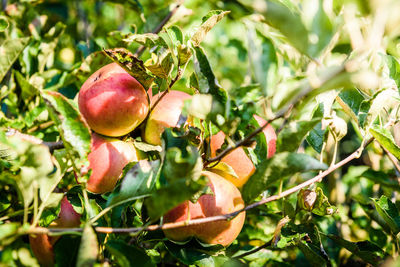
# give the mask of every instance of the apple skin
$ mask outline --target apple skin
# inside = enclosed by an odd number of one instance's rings
[[[230,176],[226,176],[225,178],[232,182],[236,186],[240,188],[245,184],[250,177],[255,171],[255,167],[253,163],[250,159],[246,154],[243,148],[239,147],[234,150],[224,157],[223,157],[221,161],[231,166],[237,175],[239,177],[237,178]],[[272,126],[268,125],[263,131],[268,147],[267,158],[271,157],[275,154],[276,148],[276,141],[277,137],[275,132]],[[211,156],[215,157],[218,149],[220,149],[225,139],[225,134],[221,131],[211,137],[210,145],[211,151]],[[262,118],[254,114],[254,117],[261,127],[266,121]],[[214,171],[211,168],[210,171]]]
[[[122,136],[134,130],[147,116],[149,109],[149,105],[147,95],[145,90],[141,84],[116,63],[111,63],[101,68],[92,74],[85,82],[82,86],[79,92],[78,100],[79,110],[87,122],[91,129],[100,134],[113,137]]]
[[[144,137],[145,142],[154,145],[161,145],[161,136],[165,128],[175,127],[179,120],[185,100],[191,98],[191,95],[184,92],[178,91],[169,91],[160,101],[151,112],[147,120],[145,128]],[[151,96],[151,103],[153,106],[162,93]]]
[[[29,240],[31,247],[34,254],[41,266],[54,266],[55,262],[55,258],[54,254],[53,247],[56,242],[61,236],[49,236],[45,234],[38,234],[36,235],[29,235]],[[52,222],[49,227],[65,228],[74,227],[78,227],[80,224],[80,219],[81,215],[75,211],[65,195],[61,202],[60,212],[57,219]]]
[[[184,221],[226,214],[231,213],[244,208],[244,202],[238,189],[230,182],[217,174],[203,170],[203,175],[207,176],[210,182],[209,185],[214,193],[214,195],[202,195],[195,204],[187,200],[164,215],[164,223],[170,223]],[[228,221],[218,221],[196,225],[164,230],[166,237],[172,240],[179,241],[184,241],[191,237],[196,237],[201,241],[210,244],[219,244],[225,246],[230,245],[238,236],[243,226],[245,219],[245,212],[242,212],[233,219]]]
[[[112,191],[114,188],[123,171],[123,169],[128,163],[139,160],[139,155],[133,144],[129,142],[125,142],[118,139],[101,136],[95,133],[92,133],[91,151],[88,156],[89,164],[89,169],[93,169],[91,175],[87,183],[87,190],[93,193],[100,194]]]

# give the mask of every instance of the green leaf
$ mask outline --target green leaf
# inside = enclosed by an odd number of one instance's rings
[[[0,32],[4,32],[9,26],[9,23],[6,17],[2,16],[0,16]]]
[[[145,200],[145,204],[149,215],[153,220],[157,219],[176,206],[189,199],[197,193],[201,192],[205,187],[208,181],[203,175],[195,181],[187,179],[179,179],[155,191],[150,197]]]
[[[266,8],[262,10],[259,10],[263,16],[266,23],[280,31],[297,50],[302,53],[308,54],[309,41],[308,38],[308,32],[306,28],[301,19],[300,15],[294,10],[290,10],[288,7],[277,1],[266,1],[267,3]]]
[[[127,50],[122,48],[118,48],[116,49],[112,49],[104,50],[104,53],[115,62],[119,64],[122,67],[133,77],[147,90],[153,82],[154,78],[147,73],[143,61],[137,58],[131,53]]]
[[[62,177],[60,173],[59,168],[55,168],[53,164],[52,157],[47,146],[40,145],[31,143],[23,140],[15,136],[13,136],[2,142],[9,148],[8,152],[12,154],[12,165],[20,170],[17,174],[13,174],[5,173],[9,178],[15,182],[23,198],[24,204],[27,208],[40,188],[40,198],[46,205],[54,189],[61,179]]]
[[[328,234],[327,237],[333,241],[338,245],[345,248],[366,262],[371,264],[374,266],[378,266],[382,264],[388,255],[379,247],[373,243],[369,241],[351,242],[341,238],[341,237],[332,234]]]
[[[153,161],[141,160],[132,167],[127,173],[123,179],[121,184],[109,197],[107,202],[107,206],[114,206],[129,202],[130,201],[148,196],[152,191],[154,187],[156,180],[158,174],[160,169],[160,161],[158,160]]]
[[[225,90],[219,85],[206,55],[204,51],[201,47],[194,48],[195,52],[195,58],[194,62],[195,66],[195,74],[198,82],[200,93],[213,95],[217,101],[223,104],[227,103],[227,94]]]
[[[395,204],[390,201],[385,195],[381,196],[379,200],[377,199],[373,199],[375,206],[376,209],[379,214],[385,221],[389,226],[395,235],[396,234],[400,232],[400,217],[399,212]]]
[[[10,222],[12,223],[7,223],[0,225],[0,244],[3,246],[10,244],[13,241],[18,237],[17,233],[21,226],[20,223],[14,222]]]
[[[132,266],[130,267],[139,266],[147,267],[152,266],[156,266],[151,260],[151,259],[145,252],[134,246],[130,246],[121,240],[111,240],[106,243],[106,249],[114,256],[117,263],[121,266]]]
[[[314,118],[307,121],[300,121],[291,123],[283,128],[279,135],[277,142],[277,152],[290,151],[296,151],[305,137],[307,133],[315,127],[317,123],[321,121],[322,118]]]
[[[143,34],[127,34],[123,40],[125,42],[130,43],[135,42],[140,44],[148,48],[153,48],[154,46],[158,46],[166,48],[168,48],[168,47],[164,39],[160,36],[156,34],[152,33],[147,33]]]
[[[339,99],[347,105],[354,114],[354,115],[358,115],[358,114],[362,101],[364,101],[364,98],[358,90],[354,88],[350,88],[346,89],[343,89],[339,94]]]
[[[390,131],[378,125],[372,125],[370,129],[370,132],[379,143],[397,158],[400,159],[400,148],[396,143]]]
[[[201,158],[197,149],[193,146],[189,146],[182,150],[177,147],[172,147],[168,149],[166,153],[164,165],[162,171],[162,173],[169,182],[178,179],[189,177],[195,179],[199,177],[203,167]]]
[[[80,236],[74,235],[64,235],[54,244],[53,249],[54,247],[55,263],[56,261],[58,267],[68,267],[73,266],[75,265],[77,261],[77,257],[79,252]]]
[[[21,98],[26,102],[30,101],[32,97],[37,95],[40,93],[39,92],[29,81],[25,79],[21,73],[15,70],[14,69],[15,76],[18,83],[21,88]]]
[[[306,140],[314,149],[316,152],[321,153],[324,141],[325,141],[326,135],[328,129],[322,129],[322,124],[320,121],[310,132],[308,136],[307,135]],[[323,105],[324,104],[320,103],[315,110],[313,115],[313,119],[316,118],[322,118],[324,113],[323,110]]]
[[[310,30],[310,40],[315,40],[312,42],[310,41],[311,44],[308,49],[308,54],[312,57],[318,57],[324,49],[330,42],[334,34],[334,30],[332,22],[325,12],[324,7],[324,0],[311,0],[303,9],[304,12],[306,12],[305,16],[312,19]]]
[[[207,15],[202,18],[202,23],[199,28],[194,34],[191,39],[192,42],[194,46],[198,47],[200,44],[204,39],[208,32],[226,15],[231,11],[214,10],[216,11],[210,11]]]
[[[390,71],[389,75],[395,82],[398,88],[400,88],[400,64],[399,62],[394,56],[390,55],[385,55],[386,61],[387,64]]]
[[[174,46],[178,46],[179,44],[183,44],[184,42],[184,37],[182,31],[178,26],[174,25],[169,28],[166,29],[166,31],[168,34],[168,35],[173,43]]]
[[[290,175],[300,172],[305,172],[313,170],[323,170],[327,168],[326,165],[311,157],[305,154],[283,152],[274,155],[274,157],[262,161],[257,167],[255,172],[246,183],[243,188],[242,193],[245,202],[249,202],[259,196],[264,191],[276,182],[281,180]]]
[[[96,261],[97,261],[98,253],[98,243],[96,234],[91,225],[87,224],[86,224],[83,231],[81,241],[79,248],[79,252],[76,266],[81,267],[93,266]]]
[[[0,48],[0,82],[2,81],[9,69],[13,64],[28,44],[30,40],[30,37],[27,37],[23,38],[18,38],[8,39],[3,42]]]
[[[79,112],[69,100],[58,92],[44,91],[41,94],[49,108],[51,116],[54,122],[59,126],[62,139],[66,148],[78,154],[80,158],[80,164],[86,166],[88,165],[87,158],[88,153],[90,152],[91,136],[89,128],[87,124]]]
[[[310,264],[312,266],[318,267],[321,266],[327,266],[327,262],[326,261],[320,254],[316,247],[311,244],[308,244],[302,241],[299,241],[298,243],[298,247],[302,252],[303,253]]]
[[[382,171],[377,171],[370,169],[368,169],[361,174],[360,177],[364,177],[372,181],[377,184],[379,184],[386,187],[391,188],[397,191],[400,191],[400,184],[389,175],[386,173]]]

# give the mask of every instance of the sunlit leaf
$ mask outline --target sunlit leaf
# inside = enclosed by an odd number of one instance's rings
[[[6,74],[9,69],[28,44],[30,40],[30,37],[26,37],[22,38],[16,38],[5,40],[2,44],[0,48],[0,81],[2,81]]]

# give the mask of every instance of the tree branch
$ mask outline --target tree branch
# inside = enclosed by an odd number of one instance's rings
[[[373,141],[371,137],[364,145],[341,161],[329,167],[328,169],[314,177],[277,195],[273,195],[251,204],[237,211],[227,214],[220,215],[192,220],[169,223],[167,223],[160,225],[152,225],[143,227],[123,228],[101,227],[95,227],[96,232],[103,233],[118,233],[122,234],[135,233],[143,231],[148,231],[172,229],[183,227],[219,221],[228,220],[236,216],[242,212],[246,211],[273,201],[281,199],[298,191],[301,189],[320,181],[325,177],[337,169],[343,166],[359,156],[365,147]],[[22,234],[53,234],[71,232],[82,232],[84,228],[52,228],[37,227],[28,229],[28,230]]]

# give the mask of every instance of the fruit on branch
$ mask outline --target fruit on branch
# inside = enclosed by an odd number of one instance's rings
[[[157,104],[151,112],[147,120],[145,128],[144,139],[147,143],[155,145],[161,145],[161,136],[165,128],[175,127],[178,124],[184,104],[185,100],[191,97],[189,94],[179,91],[171,91],[162,97],[162,98]],[[154,105],[163,93],[159,93],[151,97],[151,105]]]
[[[56,242],[61,236],[49,236],[45,234],[37,234],[35,235],[29,235],[29,240],[31,248],[34,254],[41,266],[53,266],[55,262],[53,247]],[[75,211],[65,195],[61,202],[60,212],[57,219],[52,222],[49,227],[58,228],[63,228],[78,227],[80,224],[80,219],[81,215]]]
[[[235,149],[221,159],[221,161],[231,166],[235,172],[238,178],[228,175],[223,177],[229,180],[235,185],[240,188],[245,184],[250,177],[255,171],[255,167],[253,163],[250,159],[245,152],[242,147],[240,147]],[[262,132],[266,140],[267,145],[268,149],[266,157],[269,158],[273,156],[276,150],[276,141],[277,137],[275,132],[272,126],[268,125]],[[211,137],[210,145],[211,151],[211,156],[214,157],[218,154],[216,150],[220,149],[224,142],[225,138],[225,134],[221,131]],[[260,126],[264,125],[266,122],[264,119],[254,114],[254,117],[259,125]],[[209,169],[221,174],[219,170]]]
[[[244,202],[239,191],[232,183],[220,176],[212,172],[204,171],[203,175],[207,176],[209,180],[209,184],[214,194],[202,195],[195,204],[188,200],[174,208],[164,215],[164,223],[171,223],[178,222],[227,214],[240,210],[244,207]],[[230,220],[215,221],[202,224],[186,226],[178,228],[166,229],[163,231],[169,239],[177,241],[184,241],[191,237],[195,237],[201,241],[210,244],[219,244],[225,246],[230,245],[236,238],[239,234],[243,226],[245,219],[245,212],[242,212],[234,218]]]
[[[128,163],[139,160],[139,154],[132,143],[119,140],[120,139],[106,137],[93,133],[91,143],[91,151],[88,156],[89,164],[89,168],[93,170],[87,184],[87,188],[90,192],[100,194],[111,191],[113,190],[117,182],[123,171],[123,169]]]
[[[112,63],[99,69],[88,78],[82,86],[78,98],[79,109],[89,125],[94,131],[103,135],[116,137],[127,134],[133,130],[146,118],[149,108],[148,98],[145,90],[141,84],[116,63]]]

